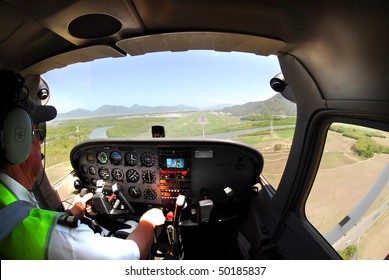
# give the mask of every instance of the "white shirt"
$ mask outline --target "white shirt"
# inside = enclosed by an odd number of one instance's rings
[[[56,224],[48,244],[48,259],[59,260],[59,259],[74,260],[92,260],[115,259],[120,259],[124,260],[140,258],[140,252],[138,246],[134,241],[111,237],[104,237],[98,234],[95,234],[86,224],[80,224],[77,228]],[[33,195],[20,184],[16,181],[4,173],[0,173],[0,179],[9,190],[20,200],[28,201],[39,207],[38,203]]]

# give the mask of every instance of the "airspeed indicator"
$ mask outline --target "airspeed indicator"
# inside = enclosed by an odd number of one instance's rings
[[[125,161],[127,165],[134,166],[136,165],[138,160],[137,156],[135,152],[129,152],[125,154]]]

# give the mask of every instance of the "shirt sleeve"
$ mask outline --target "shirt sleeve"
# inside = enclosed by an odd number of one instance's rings
[[[104,237],[95,233],[85,224],[80,224],[77,228],[68,227],[63,225],[57,224],[53,232],[48,245],[48,259],[58,260],[62,259],[71,260],[103,260],[107,259],[114,260],[136,260],[140,258],[140,254],[138,246],[134,241],[112,237]]]

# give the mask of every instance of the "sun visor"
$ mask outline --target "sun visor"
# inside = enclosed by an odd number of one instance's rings
[[[199,50],[212,50],[224,52],[244,52],[267,56],[273,54],[287,46],[285,42],[278,40],[255,36],[249,35],[229,33],[211,32],[181,32],[179,33],[169,33],[132,38],[121,40],[116,45],[130,55],[134,56],[149,53],[165,51],[178,52],[176,51]]]
[[[125,56],[125,55],[114,49],[108,46],[100,45],[96,45],[98,46],[93,46],[75,50],[51,57],[35,64],[25,69],[22,73],[23,76],[30,75],[40,75],[54,69],[62,68],[69,65],[80,62],[85,62],[92,61],[96,59],[111,57],[114,58],[121,57]]]

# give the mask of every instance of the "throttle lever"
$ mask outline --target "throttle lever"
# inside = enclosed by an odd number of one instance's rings
[[[173,219],[174,226],[177,227],[181,219],[182,208],[183,209],[185,208],[187,204],[186,203],[185,196],[183,195],[178,195],[176,199],[175,207]]]
[[[168,241],[170,245],[174,245],[175,243],[176,238],[175,237],[175,230],[173,225],[168,225],[166,229],[167,237],[168,237]]]
[[[183,256],[183,244],[181,243],[181,239],[179,227],[179,224],[181,220],[181,215],[182,211],[187,205],[184,195],[179,195],[176,199],[175,207],[173,217],[173,225],[167,225],[166,232],[168,239],[170,245],[166,255],[165,259],[181,259]]]

